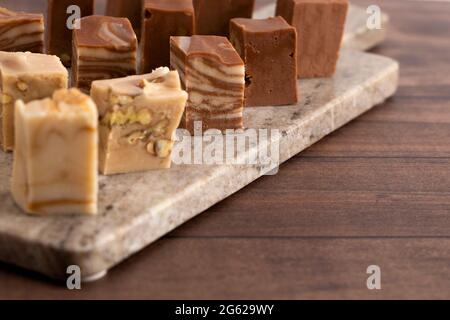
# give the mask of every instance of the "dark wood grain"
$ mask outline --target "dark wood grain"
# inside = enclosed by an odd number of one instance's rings
[[[401,64],[400,88],[396,96],[331,135],[283,165],[278,175],[264,177],[209,210],[111,271],[107,277],[99,282],[85,285],[81,291],[71,292],[41,276],[6,265],[0,265],[0,298],[178,298],[286,298],[374,298],[450,298],[450,62],[448,34],[450,27],[450,3],[400,0],[392,1],[361,0],[352,2],[366,5],[376,3],[392,16],[388,40],[373,51],[399,60]],[[366,267],[375,263],[382,268],[382,291],[366,290]],[[17,6],[32,2],[39,11],[38,1],[15,0]]]

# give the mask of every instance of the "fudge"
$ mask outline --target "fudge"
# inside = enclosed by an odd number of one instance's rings
[[[196,16],[197,35],[209,35],[228,36],[229,32],[229,21],[233,18],[252,18],[255,0],[194,0],[194,4]]]
[[[20,99],[27,102],[37,99],[42,99],[51,96],[55,90],[68,87],[68,73],[58,57],[36,53],[10,52],[0,52],[0,93],[1,97],[0,104],[0,143],[5,151],[14,149],[14,105],[15,101]]]
[[[55,92],[52,98],[48,98],[41,100],[35,100],[26,104],[20,100],[16,102],[15,112],[16,144],[13,163],[12,185],[11,189],[14,200],[26,212],[32,214],[97,214],[97,193],[98,185],[97,181],[98,143],[98,116],[96,106],[90,98],[76,89],[62,89]]]
[[[161,66],[169,66],[170,62],[170,36],[189,36],[194,34],[195,30],[195,20],[194,9],[192,4],[192,0],[172,0],[169,2],[165,0],[145,0],[144,11],[144,18],[141,43],[142,45],[142,72],[147,73]]]
[[[92,81],[96,80],[116,78],[137,74],[137,39],[130,22],[127,18],[120,18],[104,16],[89,16],[81,19],[82,28],[74,30],[73,41],[72,80],[72,84],[87,94],[90,89]]]
[[[348,0],[278,0],[277,5],[276,14],[285,18],[287,22],[294,26],[297,30],[298,36],[298,48],[297,52],[298,66],[298,77],[303,78],[326,77],[333,76],[335,72],[342,40],[349,3]]]
[[[25,52],[27,51],[37,53],[43,53],[44,47],[44,16],[41,14],[33,14],[21,12],[16,12],[0,7],[0,51],[8,51],[12,52],[19,51]]]
[[[100,170],[104,175],[139,171],[171,168],[171,153],[174,142],[174,133],[180,122],[187,99],[187,93],[182,90],[179,76],[177,71],[171,71],[166,67],[156,69],[152,74],[141,75],[109,80],[93,81],[91,95],[97,105],[99,112],[100,149],[99,154],[99,162]]]
[[[245,80],[245,68],[244,63],[227,38],[216,36],[194,36],[190,37],[171,37],[171,66],[179,72],[184,87],[188,93],[189,97],[181,126],[194,133],[194,122],[201,122],[203,130],[214,129],[222,130],[243,128],[243,115]]]
[[[72,29],[67,27],[68,22],[74,22],[69,19],[74,13],[71,11],[67,13],[69,6],[78,6],[80,9],[81,17],[92,15],[94,10],[94,0],[48,0],[47,11],[48,26],[47,43],[47,50],[49,54],[55,55],[59,56],[65,66],[69,67],[71,65],[72,47]]]
[[[130,21],[139,40],[141,32],[142,14],[143,0],[107,0],[106,14],[107,16],[122,17],[128,18]]]
[[[271,106],[295,104],[298,100],[297,88],[296,33],[295,28],[291,26],[281,17],[277,17],[261,20],[238,18],[232,19],[230,23],[230,40],[244,61],[246,68],[246,77],[245,106]]]

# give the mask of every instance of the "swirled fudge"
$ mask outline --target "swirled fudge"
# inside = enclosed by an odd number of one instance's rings
[[[194,134],[195,122],[201,122],[203,130],[214,129],[222,130],[243,128],[243,116],[245,81],[245,68],[244,63],[227,38],[215,36],[194,36],[190,37],[171,37],[171,66],[179,72],[184,87],[189,94],[189,98],[181,125]]]
[[[13,150],[14,146],[14,104],[16,100],[22,100],[28,102],[37,99],[41,99],[52,96],[53,92],[62,88],[67,88],[68,84],[68,71],[62,64],[59,58],[55,56],[26,52],[0,52],[0,114],[1,118],[0,125],[0,143],[5,151]]]
[[[93,81],[91,95],[98,107],[100,123],[100,171],[105,175],[138,171],[171,168],[171,152],[174,142],[174,133],[180,122],[187,99],[187,93],[182,90],[179,76],[177,71],[171,71],[165,67],[148,74],[108,80]]]
[[[85,17],[81,19],[81,29],[75,30],[73,35],[72,84],[87,93],[90,89],[92,81],[96,80],[117,78],[136,74],[137,70],[137,39],[130,22],[127,18],[120,18],[94,15],[94,16]]]
[[[21,12],[16,12],[0,7],[0,51],[8,51],[13,52],[20,51],[25,52],[27,51],[37,53],[43,53],[44,47],[44,16],[41,14],[33,14]]]
[[[52,98],[48,98],[41,100],[35,100],[26,104],[20,100],[16,102],[15,113],[16,137],[16,149],[14,153],[12,181],[12,194],[17,204],[26,212],[32,214],[97,214],[98,138],[98,118],[96,106],[90,98],[76,89],[63,89],[55,92]]]
[[[141,32],[142,14],[143,0],[107,0],[106,14],[107,16],[120,17],[124,17],[129,19],[139,40]]]
[[[144,18],[141,43],[142,45],[142,72],[147,73],[157,68],[170,65],[170,36],[189,36],[194,34],[195,30],[195,18],[192,0],[173,0],[169,1],[163,0],[145,0],[144,11]]]
[[[349,3],[348,0],[278,0],[277,5],[276,14],[284,17],[286,21],[297,29],[298,37],[298,48],[297,52],[298,66],[298,77],[303,78],[329,77],[334,75],[339,55]]]

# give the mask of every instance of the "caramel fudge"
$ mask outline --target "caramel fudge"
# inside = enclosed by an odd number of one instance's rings
[[[39,53],[43,53],[44,47],[44,18],[42,14],[33,14],[21,12],[16,12],[0,7],[0,51],[8,51],[13,52],[18,51]]]
[[[194,122],[201,122],[203,130],[214,129],[222,130],[243,128],[243,116],[245,81],[245,70],[244,63],[227,38],[215,36],[194,36],[190,37],[171,37],[171,67],[179,71],[184,86],[189,96],[182,122],[182,126],[194,134]]]
[[[63,89],[55,92],[52,98],[37,100],[25,104],[20,100],[16,102],[15,115],[15,121],[16,135],[15,139],[16,149],[14,153],[12,181],[12,194],[17,204],[26,212],[32,214],[62,214],[66,213],[75,214],[97,214],[97,197],[98,127],[98,118],[96,106],[90,98],[76,89]]]
[[[74,11],[67,12],[70,7],[74,9],[76,5],[80,10],[81,17],[92,15],[94,10],[94,0],[47,0],[48,5],[47,6],[48,32],[47,37],[47,50],[49,54],[56,55],[60,58],[64,65],[68,67],[71,65],[72,47],[72,34],[73,28],[68,28],[68,18],[70,23],[74,21]]]
[[[229,30],[229,21],[234,18],[251,18],[253,14],[255,0],[194,0],[194,4],[196,16],[197,34],[200,35],[209,35],[228,36]]]
[[[298,76],[301,78],[330,77],[335,73],[345,26],[346,17],[349,5],[348,0],[278,0],[277,5],[276,14],[284,17],[286,21],[297,29],[298,37],[297,57],[298,61]]]
[[[68,87],[68,73],[58,57],[36,53],[10,52],[0,52],[0,92],[1,96],[0,105],[0,113],[1,117],[0,126],[0,142],[4,150],[12,150],[14,146],[14,105],[15,101],[20,99],[26,102],[51,96],[55,90]]]
[[[92,81],[96,80],[116,78],[136,74],[137,70],[137,39],[130,22],[125,18],[121,18],[102,16],[89,16],[81,19],[82,28],[74,31],[73,39],[72,80],[72,84],[87,94],[90,89]]]
[[[230,38],[232,43],[244,61],[246,68],[246,79],[245,102],[245,106],[273,106],[295,104],[298,100],[297,87],[296,34],[296,30],[291,26],[281,17],[275,17],[262,20],[238,18],[231,20],[230,27]]]
[[[195,30],[195,18],[192,0],[173,0],[169,1],[163,0],[145,0],[144,13],[144,19],[142,31],[142,72],[147,73],[159,67],[170,65],[170,36],[189,36],[194,34]]]
[[[120,17],[124,17],[129,19],[139,40],[140,36],[142,18],[142,14],[143,0],[107,0],[106,14],[107,16]]]
[[[187,99],[187,93],[181,89],[181,84],[177,71],[171,71],[167,68],[159,68],[150,74],[93,82],[91,95],[98,107],[100,123],[100,143],[99,160],[100,170],[104,175],[156,169],[171,168],[171,152],[174,142],[174,133],[180,122]]]

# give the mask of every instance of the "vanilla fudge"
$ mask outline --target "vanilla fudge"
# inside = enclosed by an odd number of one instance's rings
[[[276,15],[282,16],[286,21],[297,29],[298,37],[297,45],[298,77],[303,78],[330,77],[334,75],[339,55],[349,3],[348,0],[277,0]]]
[[[182,126],[194,134],[195,122],[201,122],[203,130],[216,129],[223,131],[227,129],[243,129],[243,116],[245,81],[245,68],[244,63],[227,38],[215,36],[194,36],[190,37],[171,37],[171,66],[179,72],[183,85],[189,96],[182,122]]]
[[[51,96],[55,90],[68,87],[68,71],[62,64],[59,57],[35,53],[9,52],[0,52],[0,92],[1,96],[0,105],[0,113],[1,117],[0,126],[0,142],[4,150],[12,150],[14,146],[14,104],[16,100],[23,100],[25,103],[33,100],[45,98]]]
[[[59,57],[65,66],[69,67],[71,65],[72,49],[72,32],[73,28],[68,28],[68,22],[74,23],[77,11],[71,10],[68,14],[68,9],[72,9],[79,7],[81,16],[79,18],[92,15],[94,11],[94,0],[47,0],[47,10],[48,32],[46,40],[47,48],[48,53]]]
[[[32,214],[97,214],[98,166],[98,119],[97,108],[91,99],[76,89],[63,89],[55,92],[52,98],[37,100],[24,104],[21,100],[17,101],[15,110],[16,146],[13,163],[12,186],[12,194],[17,204],[26,212]]]
[[[100,171],[105,175],[138,171],[171,168],[171,152],[174,142],[174,133],[180,122],[187,99],[187,93],[182,90],[178,73],[165,67],[157,69],[150,74],[126,77],[119,79],[93,81],[91,95],[97,105],[99,112],[100,147],[99,156]]]
[[[27,51],[37,53],[43,53],[44,47],[44,16],[41,14],[33,14],[21,12],[16,12],[0,7],[0,51],[8,51],[12,52],[19,51],[25,52]]]
[[[90,90],[92,81],[97,80],[117,78],[136,74],[137,70],[137,39],[130,22],[127,18],[121,18],[102,16],[89,16],[81,19],[82,28],[74,30],[73,37],[72,84],[87,94]]]

